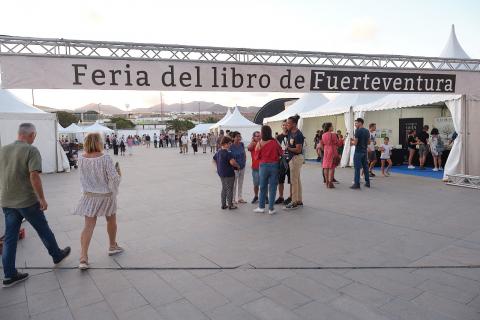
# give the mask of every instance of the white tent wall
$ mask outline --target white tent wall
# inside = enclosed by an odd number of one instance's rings
[[[57,142],[56,131],[57,123],[55,114],[45,113],[0,113],[0,146],[6,145],[13,142],[17,139],[17,135],[19,124],[27,122],[32,123],[35,125],[37,132],[37,136],[33,145],[38,148],[42,157],[42,168],[44,173],[51,173],[59,171],[63,171],[63,166],[58,168],[57,165]]]
[[[463,114],[464,123],[460,123],[465,129],[459,131],[467,134],[463,134],[464,152],[464,164],[462,164],[465,168],[464,172],[452,172],[455,173],[463,173],[471,175],[480,176],[480,149],[478,140],[480,136],[480,96],[468,96],[462,100],[464,100],[465,106]]]
[[[364,120],[366,129],[370,123],[376,123],[377,131],[381,129],[389,129],[393,131],[390,137],[390,143],[395,146],[399,144],[399,119],[408,118],[423,118],[423,124],[429,126],[431,130],[434,126],[435,118],[444,117],[450,117],[451,115],[447,107],[445,106],[425,106],[421,107],[415,107],[394,109],[377,111],[371,111],[365,112]],[[383,139],[377,137],[377,145],[383,144]]]
[[[317,154],[314,148],[314,138],[318,130],[322,130],[322,124],[328,122],[332,123],[335,131],[341,130],[343,135],[345,134],[346,130],[344,116],[344,114],[340,114],[336,115],[322,116],[317,117],[305,118],[303,120],[303,124],[302,131],[305,137],[306,142],[305,151],[305,159],[317,159]]]

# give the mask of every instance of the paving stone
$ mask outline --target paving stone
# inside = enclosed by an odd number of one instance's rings
[[[20,303],[0,308],[0,320],[26,320],[30,319],[28,311],[28,307],[26,302],[22,302],[24,303]]]
[[[355,282],[340,289],[339,292],[346,294],[354,298],[359,301],[363,302],[374,307],[379,307],[385,304],[394,299],[394,297],[386,293],[363,284]]]
[[[394,317],[394,319],[405,320],[452,320],[453,318],[448,317],[448,316],[423,307],[418,305],[414,303],[400,298],[396,298],[390,302],[380,307],[379,309],[386,312]]]
[[[471,301],[467,304],[468,306],[473,308],[480,312],[480,295],[477,296]]]
[[[360,282],[374,288],[387,293],[391,295],[401,297],[407,300],[411,300],[421,294],[423,290],[402,284],[386,278],[376,275],[368,270],[353,270],[345,274],[345,277],[349,278],[356,281]]]
[[[91,269],[89,271],[96,285],[103,295],[123,290],[132,287],[128,280],[119,272],[99,272],[95,269],[93,273]]]
[[[116,320],[117,318],[112,310],[109,305],[105,302],[98,303],[86,306],[73,310],[72,310],[75,320]]]
[[[26,302],[27,298],[26,297],[24,282],[23,283],[13,286],[14,287],[0,289],[0,308],[2,308],[11,305],[18,304],[22,302]]]
[[[465,304],[471,301],[475,298],[476,294],[469,293],[463,290],[430,280],[427,280],[418,287],[418,288],[431,293],[438,296]]]
[[[204,312],[209,311],[226,304],[230,302],[226,297],[220,294],[205,284],[199,287],[198,287],[191,291],[188,291],[184,293],[185,298],[197,307]]]
[[[45,292],[51,291],[60,288],[57,278],[53,272],[45,273],[29,277],[28,281],[25,282],[25,287],[27,295],[32,295]]]
[[[146,305],[146,306],[120,313],[118,315],[119,320],[161,320],[165,319],[151,306],[150,305]]]
[[[232,304],[228,304],[217,308],[206,314],[212,320],[258,320],[255,317],[240,307],[236,305]]]
[[[79,308],[87,305],[94,304],[100,302],[104,300],[103,296],[94,283],[90,278],[85,278],[83,283],[78,284],[74,283],[64,286],[62,286],[62,290],[65,297],[70,308],[73,309]]]
[[[451,300],[436,296],[428,292],[426,292],[411,301],[429,310],[447,315],[455,319],[470,320],[478,320],[480,317],[480,313],[476,310],[465,305]]]
[[[343,312],[348,313],[356,318],[363,320],[386,320],[391,318],[387,317],[384,312],[382,312],[378,309],[372,307],[347,296],[343,296],[338,298],[331,302],[331,305],[335,308]]]
[[[31,320],[74,320],[71,312],[69,308],[60,308],[62,309],[58,309],[39,314],[35,315],[31,317]]]
[[[197,278],[192,275],[192,274],[185,270],[163,270],[154,272],[158,275],[174,288],[180,293],[183,294],[186,292],[193,291],[204,286],[203,282]]]
[[[129,271],[125,276],[139,293],[153,306],[159,306],[173,302],[182,298],[182,296],[166,282],[158,276],[155,272],[151,271]]]
[[[453,274],[448,272],[449,269],[444,270],[434,269],[423,269],[419,270],[416,270],[411,273],[417,276],[431,280],[440,284],[446,285],[457,289],[461,291],[465,291],[473,296],[480,294],[480,281],[473,281],[463,276]]]
[[[340,295],[340,293],[317,282],[309,278],[304,277],[300,276],[296,276],[285,279],[282,282],[284,285],[304,295],[314,300],[317,300],[321,302],[326,302],[330,301],[334,299]]]
[[[284,285],[279,285],[274,287],[261,291],[262,294],[277,303],[284,306],[289,309],[294,309],[307,303],[312,301],[312,299]]]
[[[299,269],[301,270],[296,270],[297,273],[310,278],[324,285],[333,289],[337,290],[352,283],[352,280],[336,274],[334,272],[327,270],[303,269]]]
[[[330,320],[359,320],[351,315],[337,309],[328,304],[323,303],[316,301],[314,301],[309,303],[292,311],[302,317],[302,319],[309,320],[317,320],[321,319]]]
[[[186,320],[207,320],[208,318],[201,311],[188,301],[185,299],[183,299],[178,301],[156,308],[159,313],[166,319],[171,320],[175,320],[179,319]]]
[[[116,314],[120,314],[125,311],[138,308],[144,306],[148,304],[146,300],[133,288],[129,288],[121,291],[118,291],[111,293],[105,295],[105,298],[113,310]]]
[[[300,317],[295,314],[291,311],[267,298],[262,298],[246,304],[241,307],[246,310],[250,313],[256,317],[261,320],[300,320]]]
[[[267,276],[263,275],[255,270],[251,269],[244,270],[238,269],[239,270],[224,271],[229,275],[238,280],[247,286],[255,290],[264,290],[279,284],[280,282],[271,278]]]
[[[28,308],[30,315],[33,315],[53,310],[63,307],[67,305],[65,298],[61,290],[57,289],[52,291],[42,293],[34,294],[36,295],[27,296]]]
[[[230,301],[236,305],[242,305],[246,303],[257,299],[261,297],[262,295],[256,291],[245,285],[239,281],[235,279],[225,272],[221,272],[202,278],[202,280],[204,283],[223,295]]]

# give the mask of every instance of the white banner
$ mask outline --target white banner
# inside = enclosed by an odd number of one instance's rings
[[[307,92],[312,91],[331,92],[387,92],[410,93],[414,92],[437,93],[469,93],[473,90],[479,92],[479,86],[472,85],[472,80],[479,82],[480,72],[401,72],[351,69],[332,69],[316,66],[297,67],[277,65],[168,61],[147,61],[93,58],[42,57],[28,56],[0,56],[1,87],[7,89],[77,89],[134,90],[189,91],[228,91],[251,92]]]

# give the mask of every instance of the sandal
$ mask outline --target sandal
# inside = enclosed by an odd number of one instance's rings
[[[79,264],[78,267],[81,270],[85,270],[89,269],[89,265],[87,260],[83,259],[81,259]]]
[[[115,255],[116,254],[121,253],[125,250],[121,247],[117,245],[119,244],[115,243],[115,246],[109,248],[108,253],[109,256]]]

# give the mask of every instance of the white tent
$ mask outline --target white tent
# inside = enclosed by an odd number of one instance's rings
[[[228,109],[227,112],[223,118],[216,123],[212,125],[211,125],[209,129],[212,130],[216,129],[227,120],[231,117],[232,113],[230,109]]]
[[[49,173],[63,170],[62,158],[57,155],[57,122],[56,115],[52,113],[48,113],[27,104],[23,102],[6,90],[0,90],[0,146],[9,144],[15,141],[17,137],[18,127],[21,123],[29,122],[34,124],[37,131],[37,135],[34,144],[40,151],[42,158],[42,168],[44,173]]]
[[[458,40],[456,36],[455,30],[455,26],[453,25],[452,24],[450,35],[445,46],[440,55],[440,57],[447,58],[448,58],[471,59],[468,55],[463,49]]]
[[[247,119],[242,115],[237,106],[232,114],[232,115],[221,124],[218,127],[219,130],[225,130],[236,131],[240,132],[244,141],[249,141],[254,131],[260,130],[261,126],[256,124],[251,121]]]
[[[70,134],[82,133],[84,132],[82,128],[76,124],[74,123],[73,123],[59,132],[64,133],[72,133]]]
[[[351,108],[355,106],[377,100],[386,95],[384,94],[368,93],[340,93],[333,99],[327,103],[316,108],[308,112],[301,113],[300,116],[303,121],[303,130],[304,134],[309,136],[321,128],[321,124],[325,122],[332,122],[335,129],[339,129],[343,132],[345,132],[345,138],[348,139],[353,131],[353,125]],[[346,142],[342,157],[342,166],[346,166],[349,165],[350,153],[351,149],[350,145]],[[309,157],[315,156],[314,150],[309,150],[310,152],[306,155]]]
[[[321,93],[306,93],[299,99],[283,111],[276,115],[264,119],[263,122],[265,124],[278,121],[282,121],[288,119],[288,118],[297,114],[299,115],[302,113],[308,112],[318,107],[326,104],[329,100]]]
[[[192,134],[205,134],[209,133],[210,129],[210,127],[213,125],[210,123],[200,123],[202,124],[198,124],[193,128],[187,131],[189,136]]]
[[[82,127],[82,132],[89,133],[95,133],[110,134],[114,133],[114,130],[111,129],[105,126],[104,126],[97,122],[96,122],[90,126],[83,128]]]

